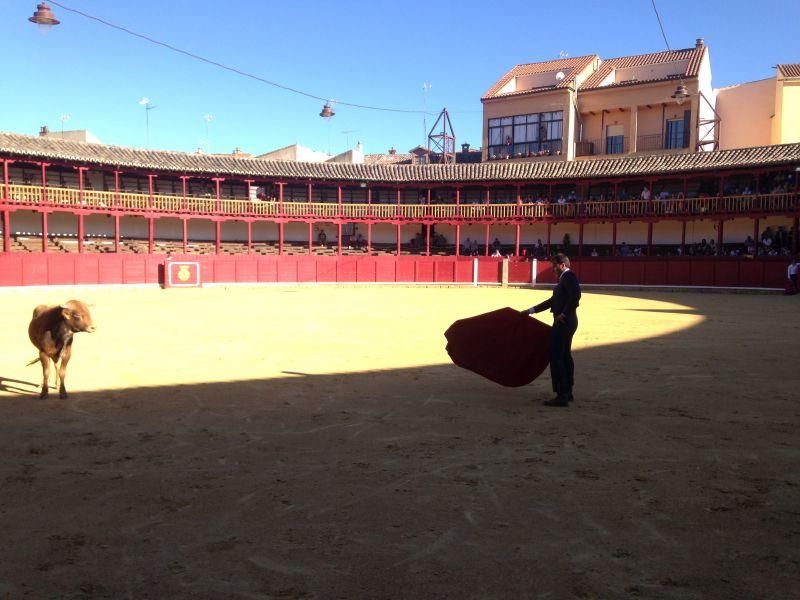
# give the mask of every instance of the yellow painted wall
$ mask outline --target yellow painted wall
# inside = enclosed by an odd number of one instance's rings
[[[775,78],[770,78],[729,87],[718,90],[716,109],[721,118],[720,133],[720,149],[728,149],[767,145],[772,143],[773,114],[775,107]]]
[[[793,143],[800,142],[800,80],[795,79],[791,80],[782,80],[778,82],[776,92],[776,115],[778,134],[773,143]],[[778,98],[781,102],[777,102]]]

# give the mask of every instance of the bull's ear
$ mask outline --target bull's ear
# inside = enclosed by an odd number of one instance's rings
[[[62,317],[67,320],[71,319],[72,314],[72,310],[67,307],[63,305],[60,306]]]

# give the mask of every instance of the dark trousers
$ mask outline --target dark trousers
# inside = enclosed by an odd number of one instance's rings
[[[792,281],[793,286],[795,290],[798,290],[798,276],[799,275],[795,274],[790,276],[790,280]]]
[[[574,364],[571,352],[572,340],[578,326],[577,314],[567,315],[566,322],[555,321],[550,333],[549,344],[550,367],[553,390],[560,398],[567,399],[571,398],[574,381]]]

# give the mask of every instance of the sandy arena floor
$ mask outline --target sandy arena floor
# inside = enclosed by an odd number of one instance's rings
[[[540,406],[550,396],[548,372],[528,388],[505,389],[450,364],[442,332],[456,319],[507,306],[525,308],[549,295],[545,290],[276,287],[235,287],[198,290],[116,289],[0,290],[0,598],[337,598],[348,599],[667,598],[676,599],[800,597],[800,299],[769,295],[586,292],[576,341],[576,403],[566,410]],[[98,333],[78,335],[67,379],[70,399],[38,400],[39,367],[24,365],[36,355],[25,333],[33,306],[74,298],[92,303]]]

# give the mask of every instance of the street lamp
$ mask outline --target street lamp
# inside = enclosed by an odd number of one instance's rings
[[[147,97],[143,97],[138,103],[145,107],[146,123],[147,146],[149,149],[150,145],[149,119],[149,111],[156,108]]]
[[[29,21],[35,23],[40,30],[47,31],[53,26],[60,24],[60,21],[56,19],[49,5],[45,2],[42,2],[37,5],[37,9],[32,16],[28,18]]]
[[[690,98],[690,93],[685,85],[681,79],[681,83],[677,87],[675,91],[671,96],[675,101],[678,105],[682,105],[686,99]]]

